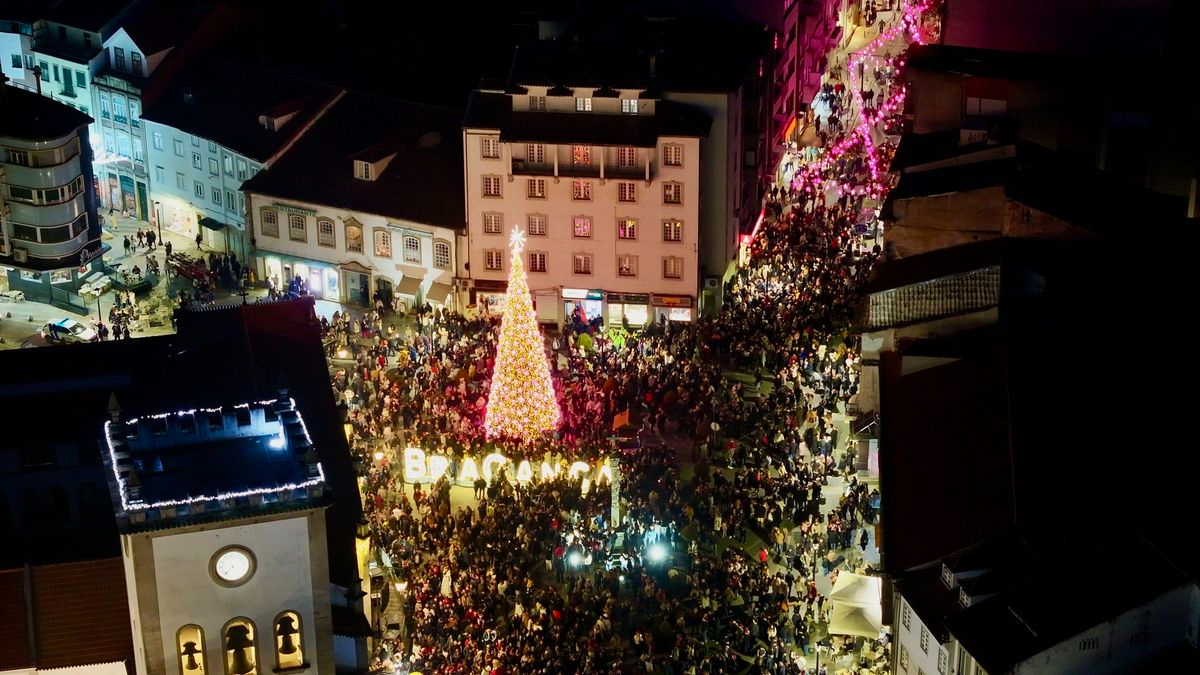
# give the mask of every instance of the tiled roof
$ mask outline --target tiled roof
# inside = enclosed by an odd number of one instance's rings
[[[464,228],[461,112],[352,92],[345,95],[313,127],[270,168],[257,174],[242,186],[247,192],[318,203],[357,212],[456,229]],[[371,182],[355,178],[353,160],[373,161],[395,154],[381,175]]]
[[[942,317],[954,316],[982,310],[999,305],[1001,270],[999,264],[984,268],[882,291],[869,296],[867,328],[873,330],[910,324]]]
[[[30,651],[28,623],[28,606],[26,602],[25,583],[25,569],[0,570],[0,671],[34,667],[34,661]]]
[[[208,59],[197,61],[184,72],[174,78],[167,90],[156,96],[143,113],[144,119],[173,127],[219,144],[259,162],[266,162],[296,137],[298,133],[340,93],[335,88],[261,68]],[[264,127],[259,118],[283,104],[289,104],[297,113],[280,128],[273,130]]]
[[[133,644],[123,565],[120,557],[72,563],[31,567],[27,569],[0,571],[0,669],[35,668],[42,669],[63,668],[97,663],[120,662],[133,663]],[[29,616],[32,615],[32,646],[29,631]],[[31,645],[37,657],[30,653]]]

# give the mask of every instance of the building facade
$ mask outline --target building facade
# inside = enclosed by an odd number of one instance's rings
[[[454,305],[457,233],[452,229],[342,209],[318,203],[279,198],[247,191],[247,199],[255,229],[257,275],[284,290],[298,276],[310,294],[328,301],[371,306],[378,291],[381,300],[397,297],[409,308],[428,301],[432,306]]]
[[[216,142],[152,120],[144,120],[145,130],[148,177],[151,192],[150,223],[190,237],[200,235],[206,247],[235,252],[241,257],[248,253],[248,243],[242,235],[245,231],[245,196],[240,192],[241,183],[263,169],[261,163],[239,154]],[[223,232],[225,226],[233,227],[233,233]]]
[[[169,47],[150,46],[158,52],[151,54],[137,44],[127,28],[120,28],[104,41],[99,67],[93,79],[93,95],[100,136],[96,155],[98,194],[101,205],[143,221],[150,221],[155,217],[151,197],[151,176],[148,169],[145,126],[142,120],[142,92],[147,79],[169,51]]]
[[[32,51],[33,37],[33,26],[27,20],[13,19],[6,15],[0,15],[0,72],[9,78],[10,85],[29,90],[36,90],[37,76],[33,70],[36,63]]]
[[[0,75],[0,249],[0,265],[7,266],[8,288],[22,291],[31,299],[84,309],[87,305],[74,293],[91,266],[100,262],[101,235],[93,189],[91,153],[87,129],[91,119],[82,113],[31,92],[8,86]]]
[[[300,282],[311,295],[331,301],[372,307],[377,299],[388,305],[398,300],[411,309],[417,303],[458,308],[454,292],[460,261],[459,239],[463,238],[461,112],[349,91],[334,104],[279,161],[243,185],[253,226],[257,275],[284,291]]]
[[[144,119],[151,198],[151,222],[193,238],[199,235],[204,247],[232,253],[246,261],[252,254],[254,244],[247,228],[245,199],[241,184],[280,158],[343,93],[338,90],[257,67],[214,61],[198,61],[176,76],[147,103]]]
[[[597,88],[573,88],[528,85],[512,95],[499,91],[477,91],[463,131],[468,232],[468,261],[475,305],[494,310],[505,289],[509,265],[508,236],[516,228],[526,233],[524,260],[539,321],[559,323],[577,317],[638,325],[660,320],[692,320],[696,315],[699,285],[700,139],[703,133],[673,122],[677,104],[649,98],[637,90],[602,91]],[[637,126],[638,134],[623,133],[619,128]]]
[[[822,77],[826,68],[829,51],[838,44],[841,34],[838,16],[846,0],[784,0],[783,32],[775,38],[776,54],[773,93],[771,143],[773,164],[778,163],[781,151],[790,143],[797,143],[811,102],[820,89]]]

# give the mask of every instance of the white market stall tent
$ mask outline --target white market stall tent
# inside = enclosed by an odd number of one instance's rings
[[[832,602],[832,609],[829,630],[832,634],[850,635],[874,638],[878,636],[883,627],[881,599],[882,582],[880,578],[845,572],[840,572],[829,597]]]

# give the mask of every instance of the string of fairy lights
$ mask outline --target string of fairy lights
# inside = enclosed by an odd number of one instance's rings
[[[802,190],[834,187],[842,194],[880,199],[886,191],[886,165],[890,160],[873,136],[881,125],[886,126],[891,119],[902,110],[908,91],[902,83],[894,87],[888,98],[872,113],[867,110],[863,100],[859,70],[868,62],[876,66],[891,66],[899,71],[905,64],[904,56],[882,57],[876,55],[894,41],[905,36],[918,44],[926,44],[932,36],[923,26],[924,18],[940,0],[920,0],[916,2],[901,4],[901,18],[890,27],[882,31],[862,49],[850,55],[847,65],[850,92],[858,117],[856,127],[835,145],[828,147],[819,158],[809,164],[798,174],[794,187]],[[823,174],[842,157],[860,146],[866,163],[869,176],[868,180],[855,182],[823,178]]]
[[[496,351],[494,368],[486,408],[484,425],[488,437],[532,442],[557,429],[560,419],[560,412],[541,333],[533,306],[521,257],[525,239],[522,230],[515,228],[509,243],[512,250],[507,292]]]

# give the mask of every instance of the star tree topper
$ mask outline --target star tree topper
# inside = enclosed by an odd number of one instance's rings
[[[524,232],[519,227],[514,226],[510,236],[510,246],[514,254],[519,254],[523,249],[526,239]]]

